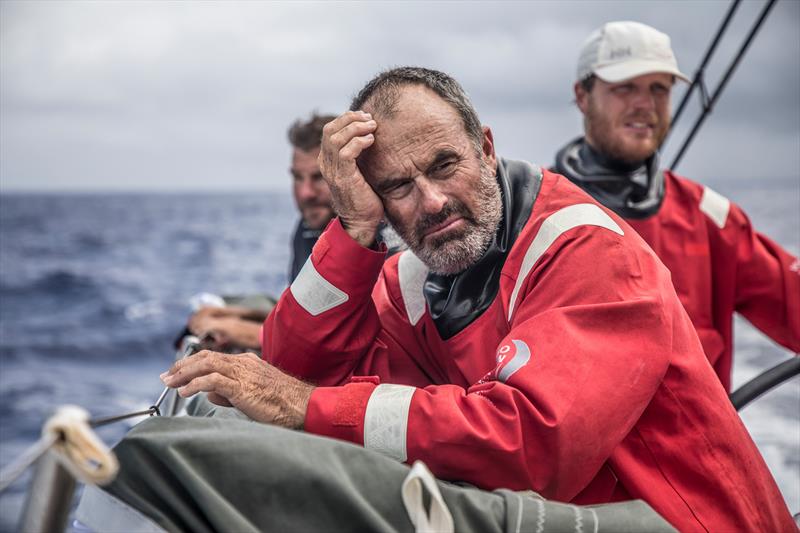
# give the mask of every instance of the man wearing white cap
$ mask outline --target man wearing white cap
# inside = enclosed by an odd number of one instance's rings
[[[588,36],[580,55],[574,89],[577,106],[583,114],[585,135],[568,143],[557,154],[554,168],[624,219],[646,240],[672,273],[673,284],[700,337],[705,353],[726,390],[730,390],[732,360],[733,312],[739,312],[774,341],[795,352],[800,351],[800,262],[774,242],[754,231],[744,211],[713,190],[659,168],[658,150],[670,127],[670,94],[675,79],[689,81],[679,69],[667,35],[639,22],[609,22]]]

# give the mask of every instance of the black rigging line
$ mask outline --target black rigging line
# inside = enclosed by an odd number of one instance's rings
[[[688,99],[690,93],[697,85],[701,87],[703,102],[703,111],[698,118],[669,168],[675,169],[698,131],[707,117],[711,112],[715,104],[764,21],[777,0],[768,0],[759,17],[751,29],[735,57],[729,66],[722,79],[709,98],[704,79],[704,70],[705,64],[701,65],[690,88],[685,96],[684,101]],[[736,0],[730,10],[707,54],[708,60],[716,47],[718,41],[733,12],[741,0]],[[676,117],[683,110],[684,102],[682,102]]]
[[[157,406],[152,406],[145,410],[134,412],[113,416],[92,419],[89,422],[90,427],[99,427],[119,421],[140,416],[150,415],[151,416],[155,414],[160,415]]]
[[[154,405],[150,406],[148,409],[119,415],[96,418],[89,421],[89,426],[95,428],[130,418],[147,415],[152,416],[161,416],[160,408],[171,387],[165,387]],[[190,356],[197,352],[202,346],[202,340],[193,335],[186,335],[181,340],[181,345],[179,350],[181,354],[180,359]]]
[[[684,109],[695,89],[697,87],[707,95],[705,90],[704,75],[705,69],[716,49],[742,0],[734,0],[731,4],[729,9],[715,36],[709,46],[702,60],[693,77],[693,80],[690,86],[686,91],[671,122],[670,134],[673,130],[675,125],[680,118]],[[662,143],[666,143],[666,138]]]

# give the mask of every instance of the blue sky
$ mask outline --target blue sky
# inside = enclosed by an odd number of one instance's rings
[[[483,122],[493,127],[499,154],[549,165],[557,148],[580,132],[580,119],[570,100],[579,45],[592,30],[608,20],[631,19],[648,23],[671,35],[681,69],[691,76],[730,3],[723,1],[686,1],[674,2],[376,2],[372,3],[300,2],[0,2],[0,190],[285,190],[288,184],[289,151],[285,134],[290,122],[314,109],[331,113],[345,109],[353,93],[378,70],[408,63],[436,68],[456,76],[470,94]],[[679,171],[698,180],[749,179],[760,176],[800,178],[800,1],[779,0]],[[717,55],[708,79],[712,88],[765,2],[745,1]],[[686,116],[666,152],[666,161],[694,117]]]

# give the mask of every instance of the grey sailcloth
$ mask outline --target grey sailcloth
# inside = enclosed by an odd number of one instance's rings
[[[401,498],[401,487],[409,472],[409,466],[353,444],[240,419],[234,410],[210,407],[209,403],[194,402],[189,407],[202,416],[150,418],[137,426],[114,448],[122,467],[119,477],[107,488],[109,495],[133,508],[165,530],[202,532],[221,531],[338,531],[411,532],[415,530]],[[452,516],[455,532],[549,532],[560,531],[593,532],[675,531],[643,501],[593,506],[576,506],[543,500],[533,492],[489,491],[437,480],[443,499]],[[106,518],[104,530],[114,530],[112,518]]]

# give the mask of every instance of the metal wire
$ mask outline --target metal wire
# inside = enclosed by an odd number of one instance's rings
[[[95,419],[89,422],[90,427],[99,427],[104,425],[134,417],[147,415],[152,416],[161,416],[160,408],[167,395],[171,388],[165,387],[154,404],[146,410]],[[192,355],[200,349],[202,341],[193,335],[186,335],[181,340],[179,350],[180,355],[179,359]]]
[[[25,470],[40,458],[57,442],[64,437],[57,434],[51,434],[44,436],[28,448],[15,460],[10,463],[0,471],[0,493],[6,489],[23,474]],[[90,427],[95,428],[103,426],[126,419],[142,416],[161,416],[160,407],[171,387],[165,387],[154,405],[147,409],[123,414],[92,419],[88,423]],[[182,339],[180,351],[182,358],[194,354],[201,347],[201,340],[194,336],[188,335]]]
[[[41,438],[27,449],[13,461],[4,467],[0,473],[0,492],[4,491],[23,474],[25,470],[38,460],[42,456],[56,443],[64,437],[58,434],[49,434]]]
[[[674,129],[675,125],[680,118],[684,109],[696,87],[700,86],[701,91],[708,93],[704,90],[705,86],[704,75],[706,66],[710,60],[714,53],[742,0],[734,0],[729,9],[715,36],[712,40],[699,66],[696,71],[691,84],[684,94],[682,99],[671,121],[670,134]]]
[[[98,418],[89,421],[89,426],[93,428],[99,427],[119,421],[140,416],[152,415],[158,413],[158,409],[154,406],[152,406],[145,410],[118,415]]]
[[[693,127],[678,152],[669,168],[675,169],[705,120],[710,113],[721,94],[767,16],[777,0],[769,0],[766,4],[759,17],[751,29],[735,57],[729,66],[722,79],[708,100],[707,93],[703,105],[703,111],[696,121]],[[701,89],[705,90],[704,83],[701,83]]]

